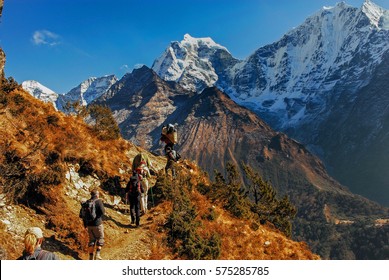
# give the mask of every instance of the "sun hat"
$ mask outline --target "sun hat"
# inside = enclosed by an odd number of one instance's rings
[[[38,227],[30,227],[26,232],[26,234],[34,234],[38,239],[43,238],[43,234],[42,230]]]

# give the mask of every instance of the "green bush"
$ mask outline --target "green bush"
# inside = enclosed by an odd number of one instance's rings
[[[88,109],[90,116],[94,120],[93,130],[97,136],[101,140],[114,140],[120,138],[120,130],[117,123],[112,114],[111,110],[107,107],[99,105],[91,105]]]
[[[173,210],[168,219],[167,225],[166,225],[169,230],[168,239],[168,243],[173,246],[173,251],[181,257],[185,257],[192,260],[213,259],[217,259],[220,254],[221,241],[219,235],[213,235],[208,238],[201,237],[197,232],[197,229],[201,224],[196,218],[198,214],[195,207],[191,203],[186,195],[182,194],[180,198],[175,198]]]
[[[198,229],[201,225],[201,221],[198,218],[198,212],[195,206],[190,199],[190,194],[193,187],[188,177],[179,175],[175,180],[171,181],[168,176],[160,175],[153,189],[154,197],[155,201],[168,200],[173,201],[173,209],[169,216],[165,226],[168,230],[167,242],[172,249],[179,257],[193,260],[208,259],[216,259],[220,256],[221,246],[221,239],[216,233],[211,236],[202,236],[198,233]],[[214,212],[210,211],[210,216],[216,216]]]
[[[242,186],[236,167],[232,163],[227,163],[227,167],[226,171],[227,175],[227,179],[219,172],[215,170],[215,181],[208,187],[199,184],[198,188],[199,192],[208,196],[212,201],[217,202],[223,205],[224,209],[228,211],[236,217],[241,218],[249,218],[251,214],[250,211],[250,203],[247,198],[247,193]]]
[[[258,173],[253,171],[249,166],[243,164],[243,168],[247,177],[251,184],[248,187],[254,198],[254,203],[251,208],[253,213],[257,214],[258,219],[261,223],[270,222],[289,237],[292,233],[292,220],[295,216],[297,212],[296,208],[291,204],[287,196],[279,199],[276,191],[269,182],[265,182]]]

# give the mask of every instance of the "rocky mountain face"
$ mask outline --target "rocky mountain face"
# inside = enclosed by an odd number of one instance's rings
[[[382,63],[375,69],[371,82],[359,91],[355,101],[351,103],[346,100],[339,102],[340,108],[334,108],[332,114],[319,128],[318,144],[326,151],[327,161],[332,163],[332,172],[336,178],[348,186],[352,186],[354,191],[387,205],[389,200],[389,179],[386,169],[388,165],[389,153],[389,89],[389,52],[383,58]]]
[[[348,132],[359,126],[352,114],[356,110],[363,111],[368,104],[360,102],[367,89],[379,91],[369,94],[377,96],[368,102],[378,105],[386,100],[376,98],[383,95],[386,89],[372,86],[374,82],[385,68],[389,47],[389,12],[370,1],[365,1],[361,8],[354,8],[342,2],[331,8],[325,7],[310,17],[302,24],[289,32],[278,41],[260,48],[243,61],[235,60],[226,49],[216,44],[204,44],[205,39],[184,38],[182,42],[173,42],[166,52],[153,64],[153,69],[164,79],[177,82],[186,88],[200,91],[206,86],[215,85],[227,93],[238,103],[253,110],[276,130],[280,130],[308,146],[310,150],[320,156],[335,176],[355,190],[384,204],[389,204],[389,174],[378,174],[379,178],[374,178],[371,171],[366,172],[371,183],[362,190],[353,180],[359,173],[351,161],[353,155],[361,150],[371,150],[370,145],[379,129],[381,134],[387,133],[380,124],[384,122],[383,115],[364,115],[364,122],[369,122],[368,129],[358,132],[358,144],[336,140],[338,136],[324,138],[333,132],[332,120],[349,120],[342,125]],[[346,151],[337,156],[329,148],[341,144],[339,150]],[[378,166],[388,166],[387,160],[381,161],[382,157],[375,159]],[[362,170],[368,170],[371,166],[359,161]],[[347,172],[334,170],[338,169],[345,170],[356,170]],[[361,154],[362,158],[371,156]],[[377,182],[386,182],[383,186]],[[380,197],[373,193],[381,193]]]
[[[141,69],[136,69],[131,73],[127,74],[98,99],[96,101],[97,104],[105,104],[110,107],[124,137],[132,142],[145,148],[157,147],[160,135],[161,127],[175,112],[178,106],[184,102],[192,93],[175,84],[175,83],[170,84],[158,77],[155,72],[144,65]]]
[[[227,70],[236,64],[239,61],[233,57],[226,48],[216,43],[210,38],[194,38],[186,34],[183,41],[179,42],[173,42],[166,50],[153,64],[152,69],[163,79],[169,81],[175,81],[185,88],[192,91],[201,90],[207,87],[213,86],[219,81],[223,80],[223,77],[228,77]]]
[[[98,98],[103,94],[114,84],[118,81],[115,75],[109,75],[101,77],[93,77],[86,80],[76,87],[74,88],[64,95],[60,95],[58,99],[57,104],[58,108],[63,111],[65,107],[68,102],[72,103],[76,102],[80,102],[80,104],[86,106],[94,100]]]

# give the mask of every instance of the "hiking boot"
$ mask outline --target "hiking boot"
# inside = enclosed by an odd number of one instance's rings
[[[93,254],[89,254],[89,260],[93,260],[94,258]]]
[[[99,260],[103,260],[100,254],[100,252],[97,252],[96,254],[96,258],[94,259]]]

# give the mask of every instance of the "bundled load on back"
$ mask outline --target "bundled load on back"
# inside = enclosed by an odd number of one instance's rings
[[[162,128],[161,139],[159,139],[167,144],[176,144],[177,142],[177,130],[174,125],[170,124],[169,123],[166,127],[165,124]]]

